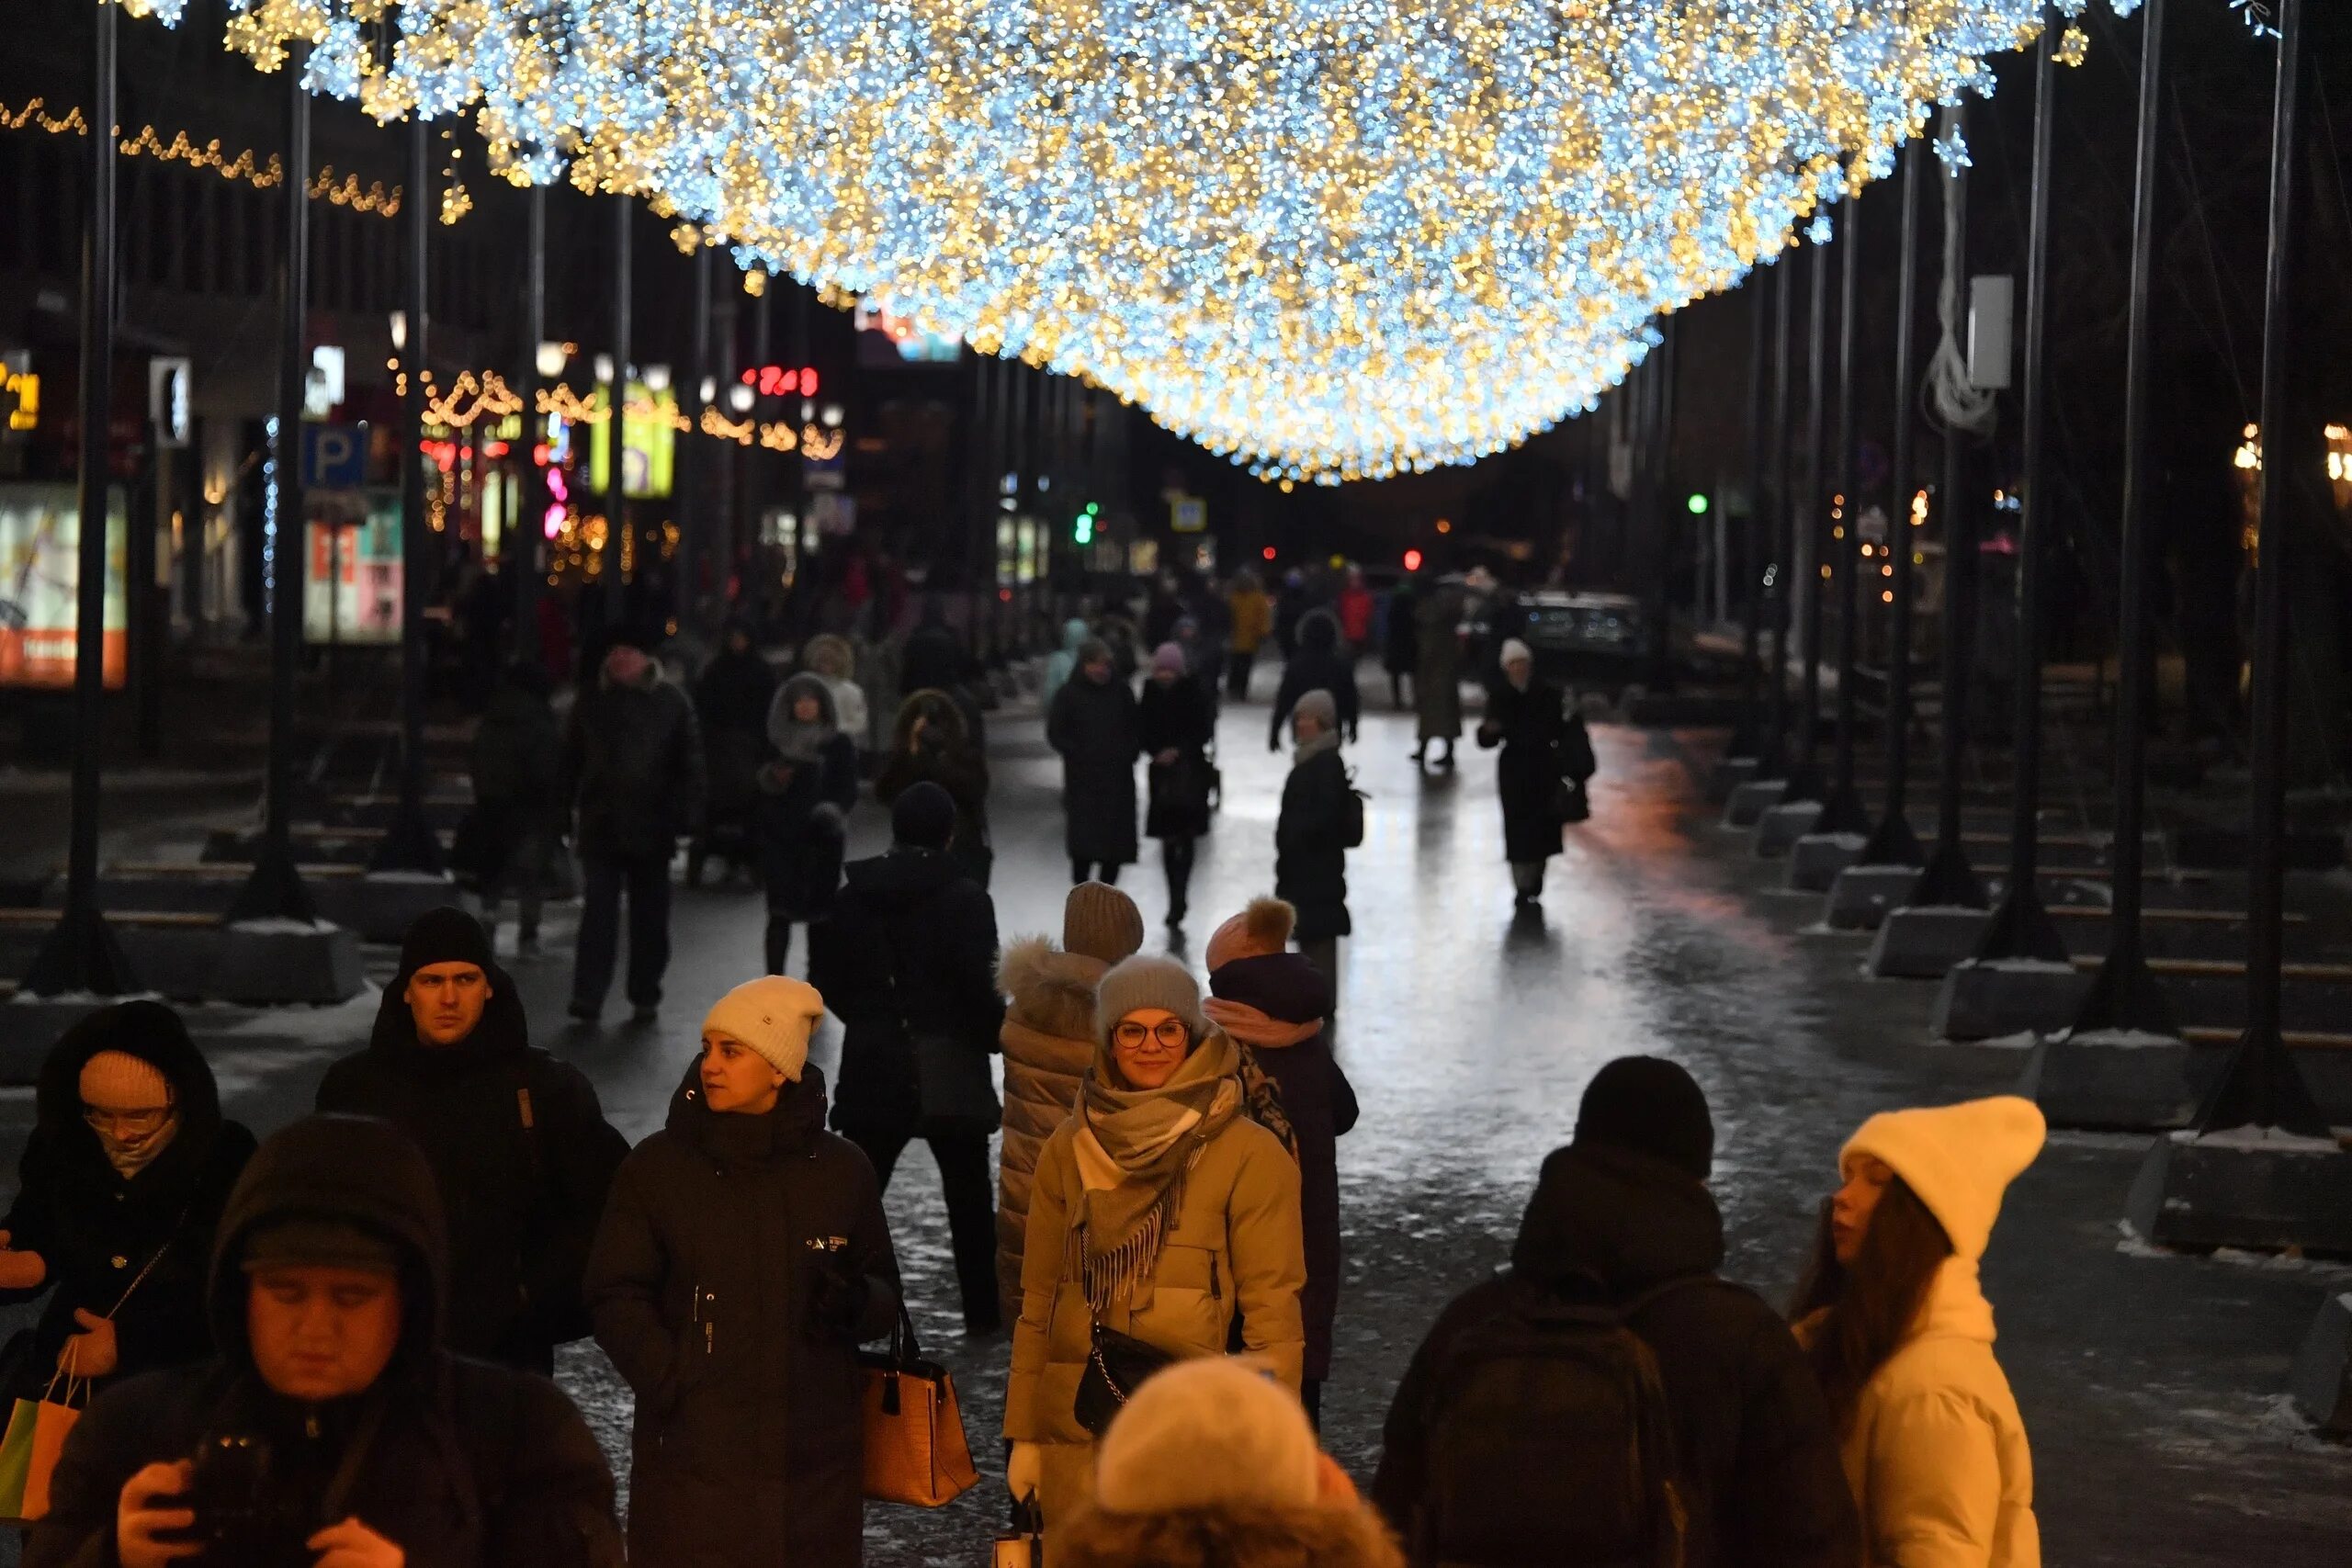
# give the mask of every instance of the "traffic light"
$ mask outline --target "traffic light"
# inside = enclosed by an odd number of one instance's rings
[[[1418,548],[1408,548],[1403,554],[1403,568],[1408,573],[1418,572],[1423,565],[1423,553]]]
[[[1710,500],[1704,493],[1693,493],[1688,498],[1687,506],[1689,513],[1695,516],[1704,515],[1710,509]]]
[[[1098,502],[1088,502],[1078,517],[1073,522],[1073,543],[1081,547],[1089,545],[1092,542],[1100,513],[1100,506]]]

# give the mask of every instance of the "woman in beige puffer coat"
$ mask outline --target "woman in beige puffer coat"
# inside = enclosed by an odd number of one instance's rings
[[[1114,887],[1090,882],[1072,888],[1066,900],[1062,946],[1057,952],[1043,936],[1015,942],[1005,950],[998,969],[999,988],[1011,999],[999,1036],[1005,1063],[997,1258],[1003,1318],[1010,1324],[1019,1314],[1024,1234],[1034,1177],[1042,1145],[1069,1116],[1095,1051],[1095,990],[1107,968],[1139,950],[1145,934],[1142,918],[1133,900]]]

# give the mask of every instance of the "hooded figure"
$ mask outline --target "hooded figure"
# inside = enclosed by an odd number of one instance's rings
[[[27,1302],[51,1292],[37,1325],[9,1347],[1,1397],[40,1398],[71,1341],[74,1368],[102,1389],[136,1373],[200,1359],[213,1348],[202,1301],[215,1229],[231,1188],[255,1148],[248,1130],[222,1118],[213,1075],[175,1011],[154,1001],[139,1000],[99,1009],[67,1030],[42,1064],[36,1098],[37,1120],[19,1163],[19,1190],[0,1229],[0,1303]]]
[[[1274,1084],[1301,1167],[1303,1232],[1308,1278],[1301,1301],[1306,1340],[1302,1398],[1309,1414],[1319,1421],[1321,1385],[1329,1377],[1337,1303],[1343,1263],[1336,1143],[1358,1122],[1359,1106],[1352,1088],[1330,1049],[1324,1025],[1332,1003],[1330,984],[1303,955],[1287,951],[1296,912],[1278,898],[1257,898],[1212,934],[1204,956],[1212,996],[1203,1004],[1206,1017],[1238,1043]]]
[[[836,634],[821,634],[809,639],[801,651],[804,669],[824,680],[833,694],[836,718],[842,732],[849,736],[861,753],[871,748],[869,706],[864,692],[854,680],[856,662],[854,650],[847,639]]]
[[[1057,694],[1078,671],[1080,649],[1093,635],[1088,621],[1074,616],[1063,624],[1061,646],[1047,660],[1041,694],[1041,702],[1049,711]]]
[[[254,1438],[266,1461],[256,1492],[269,1542],[236,1561],[264,1568],[315,1561],[300,1543],[322,1527],[354,1517],[420,1568],[618,1568],[612,1476],[588,1427],[566,1396],[544,1377],[456,1357],[442,1347],[443,1311],[449,1266],[434,1175],[407,1136],[385,1122],[364,1118],[309,1117],[275,1134],[247,1166],[223,1213],[210,1265],[207,1316],[220,1352],[204,1362],[138,1379],[100,1395],[73,1429],[51,1480],[51,1511],[32,1529],[27,1568],[85,1568],[119,1562],[117,1512],[126,1483],[148,1464],[178,1462],[226,1438]],[[375,1378],[359,1391],[312,1402],[277,1390],[255,1353],[257,1269],[325,1267],[390,1275],[397,1284],[397,1344]]]
[[[1035,1492],[1050,1532],[1091,1493],[1092,1439],[1075,1416],[1076,1392],[1091,1355],[1092,1325],[1127,1334],[1181,1359],[1225,1354],[1238,1315],[1243,1345],[1295,1393],[1305,1350],[1298,1296],[1305,1284],[1298,1168],[1277,1136],[1246,1116],[1238,1047],[1201,1013],[1198,987],[1179,964],[1136,955],[1111,968],[1097,987],[1095,1050],[1072,1115],[1048,1139],[1038,1159],[1024,1246],[1023,1304],[1015,1333],[1003,1434],[1015,1444],[1007,1476],[1016,1497]]]
[[[530,1045],[519,989],[494,962],[481,927],[460,909],[442,908],[419,917],[408,931],[397,973],[385,989],[368,1047],[331,1066],[317,1092],[318,1111],[379,1117],[403,1129],[424,1154],[445,1204],[451,1268],[444,1339],[456,1351],[544,1372],[552,1368],[553,1346],[588,1334],[581,1295],[582,1273],[612,1176],[627,1150],[626,1140],[605,1121],[594,1089],[578,1069]],[[441,994],[417,978],[461,976],[477,970],[487,997]],[[459,1029],[467,1009],[478,1009],[476,1022]]]
[[[1436,1452],[1436,1416],[1460,1353],[1530,1308],[1554,1303],[1633,1307],[1626,1325],[1651,1350],[1678,1445],[1675,1469],[1688,1518],[1683,1561],[1690,1568],[1858,1568],[1857,1536],[1826,1410],[1794,1340],[1769,1305],[1747,1290],[1714,1278],[1724,1256],[1721,1216],[1707,1187],[1714,1134],[1703,1093],[1678,1065],[1638,1055],[1608,1063],[1587,1088],[1571,1144],[1547,1156],[1512,1250],[1510,1269],[1454,1299],[1415,1353],[1388,1416],[1374,1495],[1421,1563],[1445,1553],[1417,1527],[1430,1516],[1433,1475],[1455,1457]],[[1484,1536],[1524,1540],[1538,1558],[1560,1521],[1556,1451],[1531,1428],[1523,1453],[1487,1444],[1473,1461],[1497,1472],[1487,1495],[1523,1497],[1524,1522],[1487,1519]],[[1912,1562],[1901,1555],[1872,1555],[1871,1563]]]
[[[788,963],[792,926],[821,919],[830,912],[841,873],[846,816],[857,800],[858,767],[854,745],[837,725],[831,689],[821,678],[806,672],[791,677],[777,692],[765,721],[768,759],[758,770],[759,802],[754,814],[768,912],[765,955],[768,974],[783,975]]]
[[[1306,693],[1320,691],[1329,693],[1336,706],[1339,726],[1352,739],[1360,724],[1360,696],[1355,679],[1353,653],[1341,645],[1338,623],[1328,610],[1315,610],[1306,614],[1298,628],[1298,648],[1286,663],[1270,722],[1270,750],[1279,750],[1293,709]]]
[[[2030,1446],[2018,1405],[1994,1353],[1994,1313],[1982,1290],[1978,1272],[2007,1186],[2035,1160],[2045,1138],[2044,1117],[2031,1100],[2007,1095],[1952,1105],[1883,1112],[1869,1119],[1840,1151],[1842,1187],[1827,1213],[1819,1251],[1799,1298],[1799,1329],[1838,1426],[1846,1476],[1860,1511],[1863,1551],[1869,1563],[1980,1565],[1984,1568],[2038,1568],[2041,1557]]]
[[[1062,943],[1058,952],[1042,936],[1016,942],[1007,948],[998,969],[998,987],[1010,998],[1000,1037],[1004,1062],[1004,1111],[1000,1161],[997,1264],[1004,1316],[1013,1318],[1020,1309],[1022,1262],[1033,1181],[1041,1148],[1075,1105],[1081,1079],[1095,1053],[1095,987],[1111,965],[1140,950],[1145,935],[1142,917],[1131,898],[1115,888],[1091,882],[1072,888],[1066,898]]]
[[[963,637],[947,623],[944,607],[936,595],[926,596],[919,623],[908,636],[901,660],[899,677],[901,693],[908,694],[928,689],[953,691],[962,685],[968,660]]]
[[[1102,881],[1114,883],[1119,869],[1138,858],[1135,762],[1141,751],[1138,707],[1133,690],[1116,672],[1108,645],[1090,638],[1079,648],[1078,672],[1055,694],[1047,713],[1046,739],[1062,759],[1067,853],[1073,863],[1073,884],[1088,881],[1091,868],[1101,867]]]
[[[823,1010],[823,998],[800,981],[771,977],[736,988],[705,1020],[706,1059],[690,1066],[672,1099],[665,1126],[632,1150],[616,1178],[591,1262],[587,1287],[599,1342],[636,1394],[629,1519],[630,1561],[646,1568],[781,1568],[786,1564],[854,1565],[861,1558],[863,1442],[858,1343],[886,1335],[899,1314],[899,1277],[873,1168],[853,1144],[827,1133],[823,1074],[806,1061],[808,1036]],[[724,1045],[756,1052],[773,1090],[768,1110],[714,1109],[706,1064]]]
[[[876,779],[876,799],[889,807],[913,784],[928,781],[943,787],[956,804],[956,820],[948,852],[983,890],[989,886],[993,857],[985,807],[991,782],[984,750],[975,742],[967,714],[949,694],[920,690],[905,699],[898,712],[891,749]]]

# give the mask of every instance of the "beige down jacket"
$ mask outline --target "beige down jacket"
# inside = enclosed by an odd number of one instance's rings
[[[1057,951],[1043,937],[1011,943],[999,963],[998,986],[1011,999],[1000,1033],[1004,1066],[1003,1118],[1000,1171],[997,1260],[1003,1318],[1009,1324],[1020,1314],[1024,1235],[1034,1174],[1045,1143],[1069,1116],[1077,1100],[1081,1077],[1093,1057],[1095,987],[1109,965],[1092,956]]]

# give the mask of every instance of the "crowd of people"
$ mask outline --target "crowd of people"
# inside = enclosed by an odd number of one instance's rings
[[[15,1203],[0,1224],[0,1301],[46,1301],[0,1360],[12,1396],[88,1403],[58,1457],[25,1560],[36,1568],[225,1564],[831,1565],[861,1560],[868,1402],[859,1348],[911,1330],[882,1197],[909,1143],[925,1142],[940,1172],[961,1319],[975,1346],[1005,1344],[1005,1483],[1054,1562],[1138,1568],[1677,1563],[1685,1568],[2025,1568],[2039,1562],[2029,1451],[1976,1275],[2007,1186],[2039,1153],[2040,1113],[2008,1097],[1874,1116],[1841,1149],[1804,1281],[1784,1312],[1727,1279],[1708,1099],[1680,1065],[1628,1055],[1593,1075],[1569,1141],[1543,1163],[1508,1264],[1440,1313],[1396,1387],[1366,1493],[1319,1448],[1329,1380],[1366,1376],[1339,1351],[1349,1228],[1339,1157],[1360,1108],[1337,1037],[1348,852],[1363,840],[1364,804],[1344,758],[1363,716],[1353,672],[1383,616],[1360,577],[1295,613],[1241,575],[1215,621],[1168,583],[1133,647],[1079,619],[1046,677],[1046,734],[1064,764],[1070,886],[1058,933],[1001,940],[990,883],[985,718],[953,632],[927,615],[908,640],[884,754],[860,754],[855,672],[816,646],[780,681],[744,637],[716,656],[690,695],[637,642],[616,637],[564,720],[526,673],[510,676],[476,745],[477,801],[503,847],[475,916],[436,909],[411,928],[367,1043],[326,1070],[311,1113],[260,1142],[224,1115],[211,1069],[170,1008],[134,1001],[91,1013],[51,1051]],[[543,858],[575,833],[585,903],[571,994],[576,1021],[600,1015],[628,908],[626,996],[640,1014],[662,1006],[671,858],[679,839],[763,887],[766,970],[710,1002],[661,1128],[631,1149],[582,1072],[539,1046],[492,936],[505,897],[536,937]],[[1114,882],[1147,835],[1161,841],[1171,929],[1187,919],[1193,852],[1217,796],[1216,717],[1270,639],[1286,655],[1270,739],[1291,743],[1267,895],[1220,912],[1194,971],[1146,952],[1143,911]],[[1595,768],[1582,722],[1522,644],[1501,647],[1475,739],[1499,750],[1498,786],[1516,892],[1532,903]],[[1387,605],[1383,661],[1443,767],[1463,728],[1458,587]],[[625,1533],[611,1473],[582,1417],[551,1380],[559,1346],[593,1337],[635,1395]],[[842,818],[867,776],[890,811],[888,849],[846,864]],[[842,1029],[836,1083],[809,1056],[826,1017]],[[785,974],[804,931],[807,979]]]

